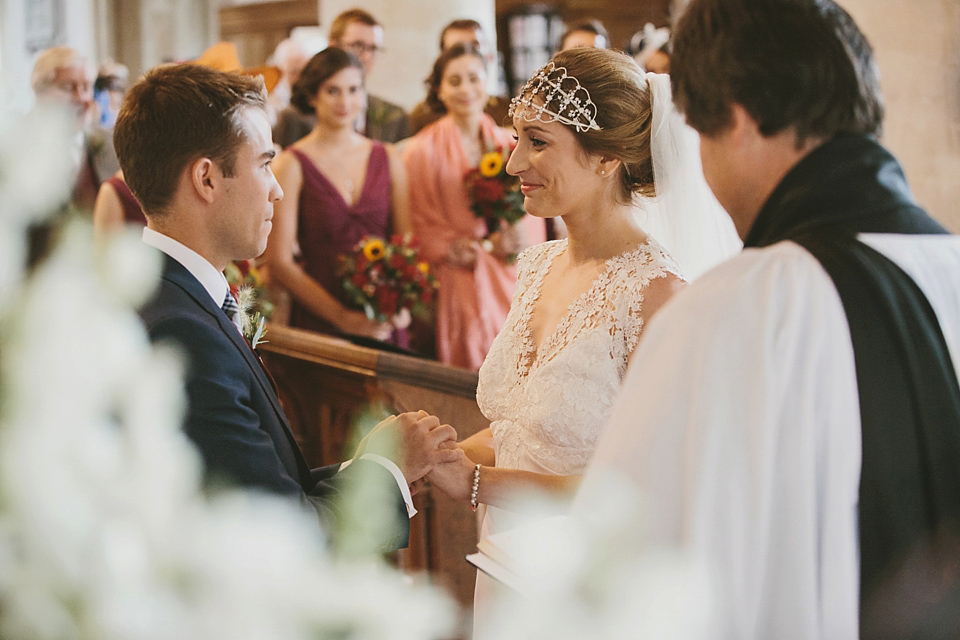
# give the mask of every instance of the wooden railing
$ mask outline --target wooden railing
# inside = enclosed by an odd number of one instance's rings
[[[266,343],[259,347],[267,367],[275,379],[283,405],[308,462],[315,466],[334,463],[348,455],[347,446],[354,425],[366,417],[372,420],[384,413],[423,409],[455,427],[461,439],[489,426],[476,405],[477,375],[472,372],[443,365],[433,361],[361,347],[340,339],[282,326],[269,326]],[[477,520],[467,504],[450,499],[427,485],[414,499],[419,513],[411,521],[411,542],[409,548],[399,553],[398,562],[404,570],[428,572],[435,581],[445,587],[464,605],[472,604],[475,572],[463,557],[476,549]]]

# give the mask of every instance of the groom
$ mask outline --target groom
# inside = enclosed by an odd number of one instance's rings
[[[956,637],[958,578],[960,507],[960,392],[956,358],[960,353],[960,242],[915,204],[897,160],[877,142],[884,110],[871,48],[849,15],[831,0],[692,0],[674,30],[671,76],[676,103],[700,134],[704,176],[744,240],[745,250],[678,293],[648,325],[581,490],[576,510],[588,510],[587,499],[611,469],[637,482],[648,501],[646,543],[680,546],[710,563],[725,621],[716,638],[823,638],[930,637],[928,623],[936,620],[942,637]]]
[[[264,252],[275,204],[283,195],[270,166],[275,153],[265,108],[266,98],[262,79],[220,72],[192,64],[158,66],[130,89],[118,116],[114,137],[125,179],[141,204],[148,222],[142,240],[164,254],[164,271],[157,296],[140,312],[152,340],[170,340],[182,347],[187,357],[186,388],[189,402],[185,430],[201,452],[208,478],[293,498],[316,511],[324,525],[335,525],[340,517],[343,494],[363,478],[372,478],[393,496],[395,518],[370,513],[371,522],[389,522],[381,536],[391,548],[405,546],[409,532],[408,516],[414,513],[408,487],[455,453],[439,446],[456,438],[453,428],[422,412],[392,417],[378,425],[360,446],[363,453],[349,465],[310,469],[301,454],[268,375],[240,333],[237,308],[222,271],[233,260],[254,258]]]

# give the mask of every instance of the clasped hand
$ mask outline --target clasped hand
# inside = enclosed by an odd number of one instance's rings
[[[381,422],[361,441],[356,453],[355,459],[367,453],[376,454],[391,460],[398,466],[413,494],[422,487],[424,477],[438,465],[457,461],[462,452],[456,448],[457,433],[452,426],[440,423],[440,419],[423,411],[402,413],[396,416],[392,416]]]

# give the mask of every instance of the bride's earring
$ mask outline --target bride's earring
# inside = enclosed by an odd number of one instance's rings
[[[605,175],[606,173],[606,171],[605,170],[601,170],[601,175]]]

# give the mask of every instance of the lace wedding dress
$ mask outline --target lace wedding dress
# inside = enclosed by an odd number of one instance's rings
[[[542,283],[555,258],[567,249],[566,239],[530,247],[519,258],[516,294],[503,328],[495,340],[479,373],[477,398],[480,409],[491,422],[497,467],[557,475],[582,474],[607,420],[627,367],[627,359],[639,340],[645,317],[643,308],[645,287],[653,280],[670,274],[681,275],[677,264],[652,237],[647,243],[609,260],[590,287],[572,303],[555,330],[538,349],[531,336],[530,325],[533,308],[540,295]],[[482,537],[516,526],[519,515],[491,507],[486,510],[481,533]],[[481,623],[495,584],[486,575],[478,574],[475,608],[476,621]]]

